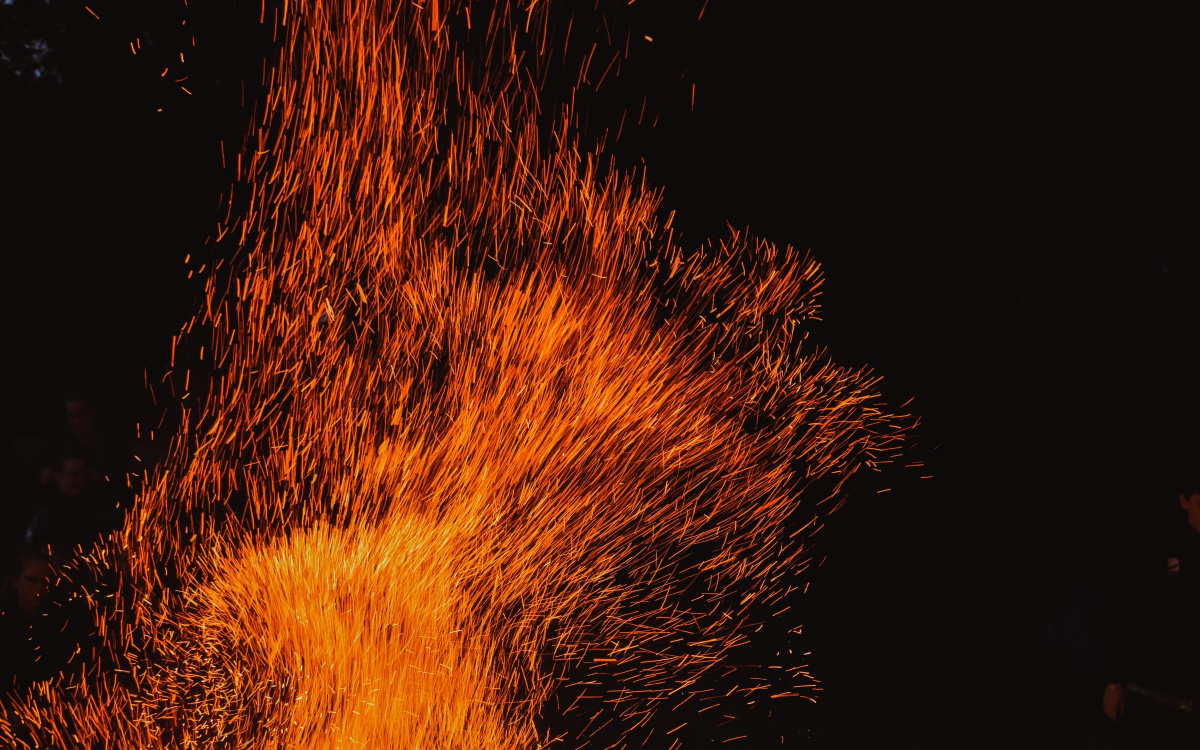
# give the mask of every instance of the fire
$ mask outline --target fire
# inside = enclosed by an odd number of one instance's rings
[[[667,697],[677,702],[749,634],[753,607],[784,605],[808,559],[807,540],[854,472],[895,458],[911,419],[887,412],[870,372],[841,368],[805,339],[806,324],[818,315],[819,267],[809,256],[740,234],[690,251],[675,245],[657,194],[580,147],[569,106],[546,126],[538,96],[555,11],[538,2],[519,12],[504,2],[485,14],[468,3],[307,0],[283,5],[275,21],[285,42],[261,119],[238,160],[237,193],[250,207],[220,230],[240,247],[235,261],[208,275],[207,299],[190,327],[206,336],[202,366],[184,374],[183,425],[120,532],[69,572],[98,624],[93,660],[36,689],[0,719],[0,738],[19,747],[61,745],[124,748],[537,748],[556,740],[538,722],[562,675],[587,675],[605,690],[599,718],[575,742],[609,722],[637,732]],[[812,692],[781,671],[780,695]]]

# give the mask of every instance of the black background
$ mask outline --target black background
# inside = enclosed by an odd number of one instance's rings
[[[630,115],[609,149],[623,166],[646,165],[649,182],[662,188],[685,245],[744,227],[779,244],[812,249],[827,274],[824,320],[814,334],[845,364],[870,364],[886,377],[886,394],[923,418],[913,455],[925,468],[886,474],[888,493],[857,493],[822,534],[827,556],[804,600],[805,640],[824,690],[819,708],[763,720],[791,746],[1010,746],[1078,734],[1091,709],[1085,681],[1045,634],[1069,612],[1072,591],[1097,585],[1132,530],[1169,516],[1174,474],[1196,454],[1195,342],[1198,275],[1194,232],[1184,230],[1185,206],[1195,206],[1194,110],[1185,106],[1198,70],[1182,18],[1148,13],[848,11],[840,16],[726,1],[659,4],[603,4],[617,35],[635,40],[620,73],[580,100],[595,136],[648,101],[642,127]],[[143,371],[162,371],[172,335],[190,318],[199,288],[186,273],[223,216],[221,143],[232,158],[261,91],[255,85],[271,34],[258,24],[259,3],[95,2],[93,18],[81,3],[28,0],[4,6],[2,96],[5,191],[3,206],[5,356],[9,387],[2,418],[19,454],[24,437],[55,428],[61,388],[81,380],[93,383],[118,415],[144,414]],[[28,46],[45,39],[49,51],[39,59]]]

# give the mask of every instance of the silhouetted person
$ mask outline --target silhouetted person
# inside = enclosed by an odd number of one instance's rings
[[[130,454],[127,446],[113,436],[104,421],[94,397],[87,388],[76,388],[65,392],[63,399],[64,422],[62,430],[51,441],[48,459],[40,472],[40,481],[45,487],[53,484],[53,467],[50,462],[59,455],[68,452],[83,456],[94,470],[96,483],[105,486],[109,494],[120,496],[125,494],[126,476],[131,467]]]
[[[116,502],[96,481],[96,474],[85,456],[68,451],[59,454],[55,459],[51,471],[51,485],[34,505],[26,528],[24,542],[37,549],[50,548],[53,555],[64,561],[74,556],[77,547],[82,547],[85,554],[100,536],[118,527],[123,519]]]
[[[1177,499],[1183,512],[1178,522],[1150,546],[1146,554],[1129,567],[1098,632],[1098,662],[1105,687],[1102,708],[1110,720],[1124,725],[1127,746],[1139,748],[1200,748],[1200,617],[1200,480],[1193,476],[1186,481]]]
[[[21,690],[35,682],[52,679],[67,666],[67,660],[75,650],[62,608],[50,606],[52,570],[47,556],[31,551],[25,551],[16,558],[16,564],[7,571],[3,592],[0,596],[0,693],[14,689]]]
[[[26,549],[12,557],[6,569],[0,594],[0,703],[11,707],[18,701],[48,707],[46,695],[35,687],[41,682],[76,682],[95,666],[96,640],[96,627],[84,599],[78,595],[78,590],[56,584],[64,582],[48,557],[35,550]],[[26,743],[23,747],[35,747],[27,727],[19,725],[14,728],[17,739]],[[60,692],[56,700],[71,700]]]

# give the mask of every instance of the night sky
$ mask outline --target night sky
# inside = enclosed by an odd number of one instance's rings
[[[1198,269],[1194,228],[1195,140],[1195,47],[1182,18],[1147,13],[915,12],[770,13],[728,0],[680,3],[604,3],[612,36],[636,40],[620,73],[580,97],[592,136],[624,126],[608,149],[623,167],[645,169],[648,183],[661,187],[685,247],[744,227],[778,244],[810,249],[825,268],[825,316],[813,334],[841,364],[869,364],[884,376],[888,401],[922,416],[911,459],[924,467],[895,467],[864,483],[818,538],[827,557],[805,602],[805,648],[826,685],[824,703],[795,730],[817,746],[1004,746],[1043,731],[1068,733],[1082,693],[1077,675],[1045,634],[1069,612],[1072,593],[1102,580],[1127,538],[1169,516],[1175,472],[1197,457],[1196,349]],[[173,333],[188,321],[200,288],[186,273],[221,250],[205,244],[226,212],[227,168],[254,109],[270,33],[257,25],[260,3],[105,0],[83,3],[19,1],[1,6],[0,110],[5,148],[3,222],[7,381],[3,431],[15,440],[56,427],[57,394],[70,382],[91,382],[119,419],[148,418],[142,371],[162,373]],[[551,99],[574,81],[574,71],[547,86]]]

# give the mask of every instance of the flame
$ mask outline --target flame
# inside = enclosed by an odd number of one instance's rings
[[[275,22],[285,40],[261,118],[238,159],[238,194],[249,207],[220,230],[239,245],[236,262],[208,275],[206,300],[190,326],[208,342],[204,374],[187,372],[182,426],[121,530],[68,572],[98,624],[93,659],[31,692],[0,716],[0,739],[19,747],[60,745],[123,748],[536,748],[558,739],[539,729],[539,716],[565,674],[598,676],[605,718],[588,723],[642,729],[665,699],[683,697],[749,635],[753,607],[782,604],[808,561],[807,540],[855,471],[895,459],[911,420],[886,411],[871,373],[839,367],[805,338],[823,279],[813,258],[739,233],[690,251],[675,245],[657,193],[580,146],[569,105],[546,125],[538,97],[554,12],[545,2],[483,11],[464,2],[390,3],[379,0],[306,0],[284,4]]]

